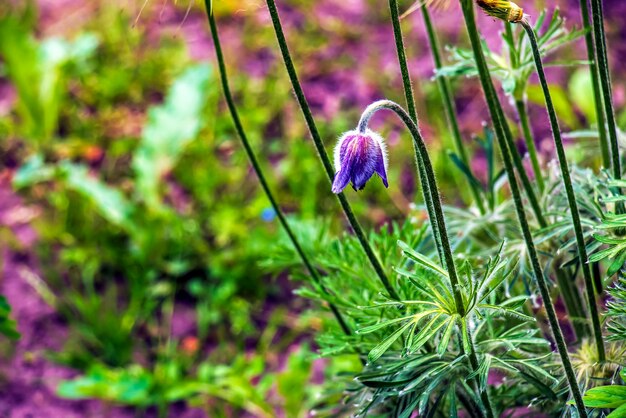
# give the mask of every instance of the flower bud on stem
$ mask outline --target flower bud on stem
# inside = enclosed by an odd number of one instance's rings
[[[398,8],[397,0],[389,0],[389,6],[397,54],[403,83],[403,87],[408,113],[415,124],[419,125],[410,74],[407,62]],[[418,162],[419,180],[424,193],[424,202],[426,206],[429,218],[436,222],[433,205],[433,198],[429,187],[421,160],[421,156],[417,149],[414,148],[415,156]],[[443,264],[443,256],[441,239],[437,228],[433,224],[432,232],[440,260]]]
[[[275,0],[266,0],[268,8],[281,54],[297,100],[299,104],[315,146],[329,181],[332,183],[334,179],[334,171],[327,152],[326,151],[298,77],[286,40],[279,14],[276,5]],[[383,266],[370,244],[367,237],[355,215],[347,199],[343,193],[338,193],[337,197],[344,212],[350,224],[375,272],[391,298],[397,300],[401,299],[397,292],[391,284]]]
[[[451,246],[446,226],[445,219],[434,170],[424,141],[418,126],[410,115],[397,103],[387,100],[382,100],[373,103],[366,108],[362,115],[358,124],[357,131],[363,134],[368,131],[368,124],[373,115],[380,110],[387,109],[393,111],[402,121],[410,131],[416,150],[420,158],[416,158],[416,164],[424,166],[417,173],[424,172],[430,190],[422,190],[425,198],[430,191],[435,219],[430,219],[433,230],[437,230],[441,240],[444,263],[449,277],[454,297],[456,309],[462,321],[468,321],[457,273]],[[475,372],[479,366],[475,347],[471,335],[467,335],[470,343],[470,350],[468,354],[471,365]],[[493,418],[493,412],[487,390],[479,390],[488,418]]]

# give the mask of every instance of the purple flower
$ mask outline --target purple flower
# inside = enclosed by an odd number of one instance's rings
[[[354,130],[348,132],[341,136],[335,148],[334,155],[334,161],[337,172],[332,185],[332,192],[337,194],[342,192],[349,182],[352,182],[352,186],[355,190],[359,190],[363,189],[366,183],[375,173],[380,176],[386,188],[388,187],[387,174],[387,159],[385,145],[381,136],[368,129],[365,133]]]

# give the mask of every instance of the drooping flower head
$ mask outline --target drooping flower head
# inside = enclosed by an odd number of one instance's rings
[[[382,137],[368,129],[363,132],[357,130],[349,131],[342,135],[339,139],[334,152],[334,161],[337,172],[332,185],[332,192],[337,194],[342,192],[345,187],[351,182],[354,189],[359,190],[363,189],[368,180],[376,173],[380,176],[386,188],[388,187],[387,174],[387,159],[385,145]]]
[[[513,23],[519,23],[525,20],[529,16],[524,13],[523,9],[513,2],[508,0],[476,0],[476,2],[481,9],[488,15],[498,19]]]

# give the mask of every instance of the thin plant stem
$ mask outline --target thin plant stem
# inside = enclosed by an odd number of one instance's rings
[[[292,244],[313,280],[316,286],[319,286],[324,293],[329,294],[321,279],[317,270],[312,264],[289,225],[285,216],[271,190],[260,165],[252,149],[240,119],[231,93],[226,69],[223,54],[215,20],[210,7],[210,0],[205,0],[205,4],[218,64],[224,95],[237,132],[248,158],[269,201],[281,225],[287,234]],[[338,322],[341,328],[346,335],[353,334],[336,306],[328,301],[328,305]]]
[[[611,159],[607,135],[605,113],[604,115],[602,95],[598,73],[598,68],[594,46],[594,38],[593,29],[591,25],[589,14],[588,0],[580,0],[580,6],[583,28],[585,31],[585,41],[594,96],[594,103],[602,157],[603,166],[607,168],[611,167]]]
[[[419,125],[417,114],[416,107],[409,69],[408,67],[399,15],[397,0],[389,0],[389,6],[397,54],[402,77],[404,94],[407,105],[408,112],[414,122]],[[432,194],[427,181],[424,166],[421,162],[421,156],[417,149],[418,148],[414,148],[415,155],[418,162],[419,174],[419,178],[424,194],[424,199],[429,217],[431,219],[435,219]],[[432,231],[440,259],[443,261],[443,256],[441,239],[437,228],[433,227]]]
[[[528,176],[521,157],[517,149],[509,126],[494,87],[490,94],[491,98],[490,101],[495,105],[492,116],[496,116],[498,123],[494,118],[494,125],[499,125],[496,128],[496,135],[502,148],[503,142],[511,151],[510,157],[514,167],[520,179],[534,215],[537,221],[542,228],[548,225],[547,224],[532,185]],[[500,131],[500,137],[497,136],[498,128]]]
[[[527,219],[521,194],[515,177],[511,154],[516,151],[509,148],[507,141],[499,139],[500,147],[509,181],[510,188],[523,237],[527,248],[528,254],[546,311],[548,319],[563,366],[570,389],[581,418],[587,418],[587,415],[580,390],[554,306],[533,239],[529,223]],[[499,105],[486,61],[483,54],[482,47],[475,20],[472,0],[460,0],[480,79],[489,108],[490,113],[496,127],[496,134],[499,138],[504,135],[504,129],[501,125],[502,121],[497,108]]]
[[[519,64],[518,56],[514,40],[513,28],[513,24],[508,22],[504,22],[505,29],[506,35],[511,42],[512,43],[508,45],[510,64],[513,68],[518,68]]]
[[[510,157],[515,171],[520,179],[534,215],[537,221],[542,228],[547,225],[533,187],[527,174],[521,157],[516,147],[513,136],[507,121],[501,104],[493,84],[489,78],[490,91],[485,91],[485,95],[488,104],[499,144],[501,148],[506,145],[511,151]],[[473,49],[476,41],[480,46],[480,38],[477,30],[472,34],[470,31],[470,38]],[[484,70],[488,72],[488,67],[483,56]],[[472,11],[472,20],[473,18],[473,9]],[[482,55],[482,46],[480,50]],[[460,0],[464,2],[468,0]],[[479,69],[479,76],[481,75]]]
[[[580,219],[580,215],[572,183],[567,160],[565,153],[558,120],[547,81],[536,36],[533,27],[526,21],[520,22],[529,38],[538,75],[543,92],[559,163],[563,183],[566,193],[571,214],[574,231],[577,243],[579,257],[582,268],[588,302],[588,307],[592,322],[599,361],[604,363],[605,357],[605,352],[600,319],[595,296],[593,279],[588,257],[584,235]]]
[[[466,395],[463,391],[457,389],[456,394],[461,404],[465,410],[469,415],[470,418],[474,418],[476,417],[480,418],[484,418],[484,413],[480,410],[480,406],[471,398]]]
[[[389,0],[389,6],[397,54],[403,83],[403,87],[408,113],[415,125],[419,127],[419,123],[410,73],[407,62],[397,0]],[[418,173],[431,225],[433,236],[438,250],[439,258],[443,264],[445,256],[434,207],[434,200],[431,188],[428,182],[427,174],[423,158],[414,140],[414,151],[419,173]],[[463,162],[468,166],[467,155],[463,146],[462,146],[460,134],[451,102],[448,102],[449,110],[447,114],[449,119],[456,125],[455,138],[457,151],[461,157]],[[475,193],[474,198],[481,214],[484,214],[484,209],[481,198],[475,185],[470,183],[472,189]],[[475,350],[471,354],[470,359],[474,359],[476,363],[475,368],[479,367]],[[434,37],[434,32],[431,24],[431,30],[430,35]],[[449,87],[447,93],[447,97],[450,101]],[[437,68],[441,67],[439,58]]]
[[[579,341],[588,334],[588,328],[585,322],[587,318],[583,309],[579,294],[574,281],[567,273],[564,269],[558,266],[558,261],[554,260],[554,268],[557,284],[559,288],[574,330]]]
[[[456,309],[460,317],[464,318],[467,314],[465,307],[449,238],[435,174],[426,146],[418,125],[414,122],[412,117],[397,103],[387,100],[380,100],[369,105],[363,112],[357,128],[359,132],[365,133],[370,119],[377,111],[385,109],[390,110],[396,114],[408,128],[413,139],[414,144],[420,155],[432,197],[435,219],[430,219],[432,228],[438,228],[443,248],[444,260],[445,265],[453,292]],[[481,398],[487,411],[487,416],[493,418],[493,411],[486,391],[480,391]],[[470,336],[470,349],[469,358],[475,370],[479,367],[476,352]],[[420,165],[420,160],[416,159],[416,163]]]
[[[607,124],[610,143],[613,174],[614,179],[621,179],[621,167],[616,123],[611,88],[611,79],[608,61],[606,41],[603,18],[603,8],[601,0],[591,0],[591,9],[593,18],[593,22],[596,62],[598,67],[600,84],[602,90],[604,107]]]
[[[579,339],[586,335],[588,331],[585,325],[582,321],[586,318],[585,313],[580,303],[580,295],[574,280],[568,280],[566,272],[559,266],[556,263],[554,269],[564,302],[571,319],[572,325]],[[514,93],[515,99],[515,105],[522,129],[522,131],[539,191],[543,192],[545,188],[545,184],[538,158],[535,141],[530,126],[525,89],[525,85]],[[518,53],[516,47],[512,23],[504,22],[507,37],[510,41],[509,45],[510,65],[514,68],[519,68],[519,62]]]
[[[538,158],[536,146],[528,120],[527,104],[525,96],[525,86],[520,86],[514,94],[515,98],[515,104],[522,129],[523,136],[533,169],[534,176],[540,193],[544,192],[545,186]],[[504,22],[506,36],[509,40],[508,46],[510,65],[513,69],[519,68],[519,61],[518,52],[516,48],[513,28],[513,24],[508,22]]]
[[[279,14],[276,5],[275,0],[266,0],[270,15],[281,54],[293,89],[309,130],[311,136],[327,176],[331,184],[334,177],[334,170],[331,163],[316,125],[305,95],[298,78],[296,70],[287,44]],[[392,286],[382,265],[378,257],[371,246],[366,235],[358,221],[347,199],[343,193],[339,193],[337,197],[344,212],[365,253],[381,282],[392,299],[399,300],[399,295]]]
[[[496,105],[494,110],[498,123],[501,136],[499,140],[502,139],[511,151],[511,157],[513,165],[520,179],[527,198],[531,206],[535,218],[541,227],[548,226],[532,185],[528,176],[521,157],[516,148],[511,131],[503,111],[495,89],[491,90],[491,101]],[[496,137],[498,138],[497,132],[499,128],[496,128]],[[496,123],[494,119],[494,124]]]
[[[603,287],[602,278],[600,268],[600,263],[593,263],[592,267],[592,271],[594,279],[595,290],[598,295],[600,295],[604,292]]]
[[[467,334],[467,339],[469,343],[470,350],[468,355],[470,363],[471,368],[475,371],[479,370],[480,364],[478,359],[477,352],[473,338],[470,329],[469,325],[466,326]],[[477,387],[476,389],[479,391],[481,399],[485,407],[488,418],[494,418],[493,410],[491,404],[487,390],[481,391],[479,384],[479,379],[477,376],[474,380]],[[468,321],[467,317],[465,320]]]
[[[436,75],[436,79],[443,103],[447,122],[452,134],[455,151],[464,165],[469,168],[470,164],[466,149],[463,143],[460,129],[458,124],[455,105],[451,92],[451,87],[448,78],[440,75]],[[423,5],[422,10],[423,19],[425,24],[434,65],[436,71],[442,69],[442,61],[440,47],[427,6]],[[485,209],[482,197],[477,185],[469,181],[470,190],[476,205],[481,215],[485,215]]]
[[[497,94],[492,82],[488,75],[489,71],[488,67],[483,55],[481,42],[474,18],[473,4],[473,0],[458,0],[461,2],[465,20],[472,47],[477,64],[479,76],[485,95],[491,117],[493,121],[496,135],[500,148],[507,147],[511,150],[510,158],[515,171],[509,172],[510,176],[517,172],[535,217],[541,227],[547,226],[547,224],[532,185],[524,167],[522,159],[516,148],[512,133],[505,116]],[[487,74],[487,80],[483,79],[485,74]]]
[[[530,127],[526,101],[522,99],[520,100],[515,100],[515,105],[520,121],[524,138],[529,155],[535,177],[535,180],[540,191],[540,192],[544,192],[545,186],[539,162],[535,143],[532,132]]]

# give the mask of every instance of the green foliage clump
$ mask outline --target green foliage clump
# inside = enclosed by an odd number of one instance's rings
[[[544,164],[535,146],[526,99],[537,105],[554,93],[547,110],[575,130],[582,125],[563,88],[530,83],[536,68],[542,71],[542,59],[589,33],[590,28],[568,30],[557,9],[548,22],[545,10],[523,33],[506,24],[501,54],[472,36],[472,50],[452,47],[451,64],[437,69],[439,80],[479,75],[494,119],[466,149],[484,162],[481,171],[460,152],[446,152],[446,141],[435,144],[437,180],[427,164],[419,174],[429,187],[423,196],[443,195],[448,203],[428,224],[427,217],[440,203],[419,205],[396,192],[419,182],[396,185],[406,174],[396,163],[414,158],[409,145],[388,144],[404,153],[389,165],[392,198],[379,199],[380,186],[368,187],[361,200],[349,190],[339,201],[355,234],[338,234],[339,210],[330,198],[329,187],[295,112],[286,80],[279,73],[279,59],[261,79],[235,73],[230,110],[219,104],[219,79],[228,87],[224,65],[191,64],[181,41],[160,39],[160,48],[150,48],[146,30],[127,31],[132,18],[105,4],[85,33],[72,39],[37,39],[27,17],[0,17],[1,69],[16,89],[17,105],[0,127],[9,134],[0,147],[22,146],[11,184],[27,201],[44,209],[36,224],[41,239],[36,249],[43,265],[39,291],[67,323],[69,330],[64,349],[49,358],[83,371],[81,375],[58,385],[58,395],[67,399],[95,399],[167,416],[177,402],[202,409],[208,416],[306,416],[312,410],[320,416],[479,417],[511,416],[521,411],[557,416],[588,417],[582,402],[596,415],[613,408],[612,418],[624,415],[625,309],[626,216],[619,169],[611,174],[572,164],[570,172],[574,197],[554,163]],[[501,141],[511,129],[490,78],[492,74],[514,104],[533,167],[534,181],[526,173],[514,142]],[[319,136],[307,102],[297,95],[316,144],[353,126],[344,113],[327,121]],[[0,296],[0,333],[12,339],[20,337],[8,303]],[[303,26],[308,42],[297,51],[311,52],[319,46],[319,28]],[[286,215],[279,226],[264,194],[275,193]],[[265,157],[250,171],[238,140]],[[597,160],[598,151],[588,144],[567,149],[570,154]],[[421,130],[396,107],[420,151]],[[233,108],[240,109],[249,143],[228,117]],[[448,124],[461,137],[452,97],[448,98]],[[363,236],[355,214],[380,225]],[[287,48],[281,48],[297,94],[300,90]],[[404,71],[401,27],[394,21],[397,51]],[[229,1],[215,5],[215,13],[235,12],[239,6]],[[267,2],[280,43],[280,23],[273,0]],[[191,313],[188,330],[179,332],[179,313]],[[597,65],[568,57],[554,66]],[[253,179],[266,171],[270,186],[261,190]],[[595,310],[606,287],[609,301],[599,305],[605,324]],[[596,135],[592,128],[571,133],[570,138]],[[254,41],[274,39],[266,30],[255,33]],[[450,179],[461,179],[472,186],[471,194]],[[412,97],[410,77],[404,77],[405,95]],[[592,107],[577,103],[592,123]],[[572,223],[572,207],[579,209],[580,225]],[[474,2],[461,0],[466,19]],[[392,20],[397,19],[397,2],[390,0]],[[587,281],[587,264],[594,270],[592,287]],[[428,34],[432,48],[438,48],[432,29]],[[276,231],[287,223],[294,234]],[[522,177],[523,192],[516,189],[516,177]],[[429,161],[425,152],[416,161]],[[518,168],[508,161],[515,155]]]

